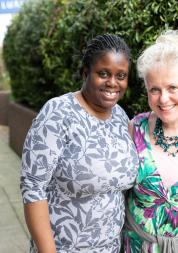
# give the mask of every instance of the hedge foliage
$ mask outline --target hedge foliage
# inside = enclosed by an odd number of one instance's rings
[[[6,64],[10,74],[13,94],[15,99],[20,102],[28,105],[37,110],[50,98],[67,92],[79,89],[81,85],[81,81],[76,73],[80,65],[81,54],[87,41],[98,34],[105,33],[114,33],[123,37],[131,48],[133,61],[130,73],[129,88],[122,104],[128,113],[130,115],[147,109],[147,103],[143,86],[141,82],[137,77],[135,67],[135,61],[141,51],[152,42],[161,31],[167,29],[177,29],[178,25],[178,7],[176,0],[155,0],[151,1],[147,0],[110,0],[106,1],[100,0],[70,0],[66,1],[58,0],[33,0],[24,5],[19,14],[15,18],[8,31],[4,41],[4,56]]]
[[[28,1],[22,8],[18,15],[14,18],[12,23],[9,27],[3,43],[3,53],[6,65],[10,75],[11,81],[12,92],[15,100],[32,108],[38,110],[45,101],[55,93],[57,93],[57,87],[55,87],[53,80],[49,78],[43,65],[43,55],[40,48],[40,43],[41,39],[47,36],[49,28],[48,26],[50,25],[49,20],[53,18],[53,13],[55,10],[55,5],[53,1],[39,0],[35,0],[33,1]]]
[[[9,77],[8,72],[7,72],[5,67],[4,64],[2,56],[2,50],[0,46],[0,91],[9,90],[10,90],[9,79]]]

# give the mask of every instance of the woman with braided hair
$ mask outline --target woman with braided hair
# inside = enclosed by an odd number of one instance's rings
[[[124,222],[125,210],[123,192],[132,186],[136,175],[138,159],[134,145],[128,133],[128,118],[124,111],[117,103],[123,96],[127,87],[130,55],[128,46],[119,36],[104,34],[96,37],[89,42],[83,55],[81,72],[83,80],[83,84],[81,90],[73,93],[69,93],[49,100],[44,106],[34,121],[27,135],[22,156],[21,189],[23,198],[26,221],[32,238],[30,253],[74,253],[78,252],[87,253],[120,253],[120,233]]]

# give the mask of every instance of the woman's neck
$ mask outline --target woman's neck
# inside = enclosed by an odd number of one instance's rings
[[[105,111],[102,110],[93,104],[90,103],[90,101],[88,101],[87,97],[83,91],[81,90],[74,93],[74,94],[77,99],[82,107],[91,115],[97,118],[102,120],[106,120],[110,118],[111,116],[111,110]]]
[[[178,122],[169,122],[171,123],[162,122],[162,127],[164,131],[164,134],[167,136],[175,136],[177,135],[178,137]],[[151,132],[153,132],[155,125],[157,117],[157,116],[153,111],[150,115],[149,120],[150,122]]]
[[[166,136],[176,136],[177,135],[178,137],[178,124],[174,123],[176,124],[170,124],[162,122],[162,127]]]

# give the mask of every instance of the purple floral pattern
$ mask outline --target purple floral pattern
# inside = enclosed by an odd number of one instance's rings
[[[170,187],[167,191],[164,186],[162,180],[158,171],[156,167],[154,159],[153,159],[148,129],[148,118],[150,113],[144,113],[139,115],[134,118],[134,140],[137,150],[139,158],[140,164],[136,181],[136,183],[133,188],[129,193],[128,202],[129,209],[136,223],[146,232],[151,234],[155,236],[159,235],[160,236],[173,237],[178,236],[178,182]],[[142,248],[143,241],[134,231],[124,230],[124,242],[125,240],[124,249],[124,253],[140,253]],[[160,253],[160,250],[157,244],[143,242],[146,243],[146,251],[143,253]]]

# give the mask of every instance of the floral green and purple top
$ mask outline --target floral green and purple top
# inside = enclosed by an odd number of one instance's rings
[[[151,113],[144,113],[137,115],[134,119],[134,140],[137,150],[139,157],[139,167],[138,174],[135,185],[132,190],[129,194],[128,200],[128,204],[130,212],[136,223],[140,226],[142,230],[152,235],[156,236],[160,236],[173,237],[178,236],[178,181],[168,189],[164,187],[163,182],[159,173],[156,166],[155,162],[153,158],[151,146],[149,137],[148,124],[148,118]],[[142,252],[141,250],[143,241],[135,232],[126,230],[124,233],[124,253],[135,253]],[[159,246],[155,243],[147,243],[147,251],[143,253],[160,253]]]

